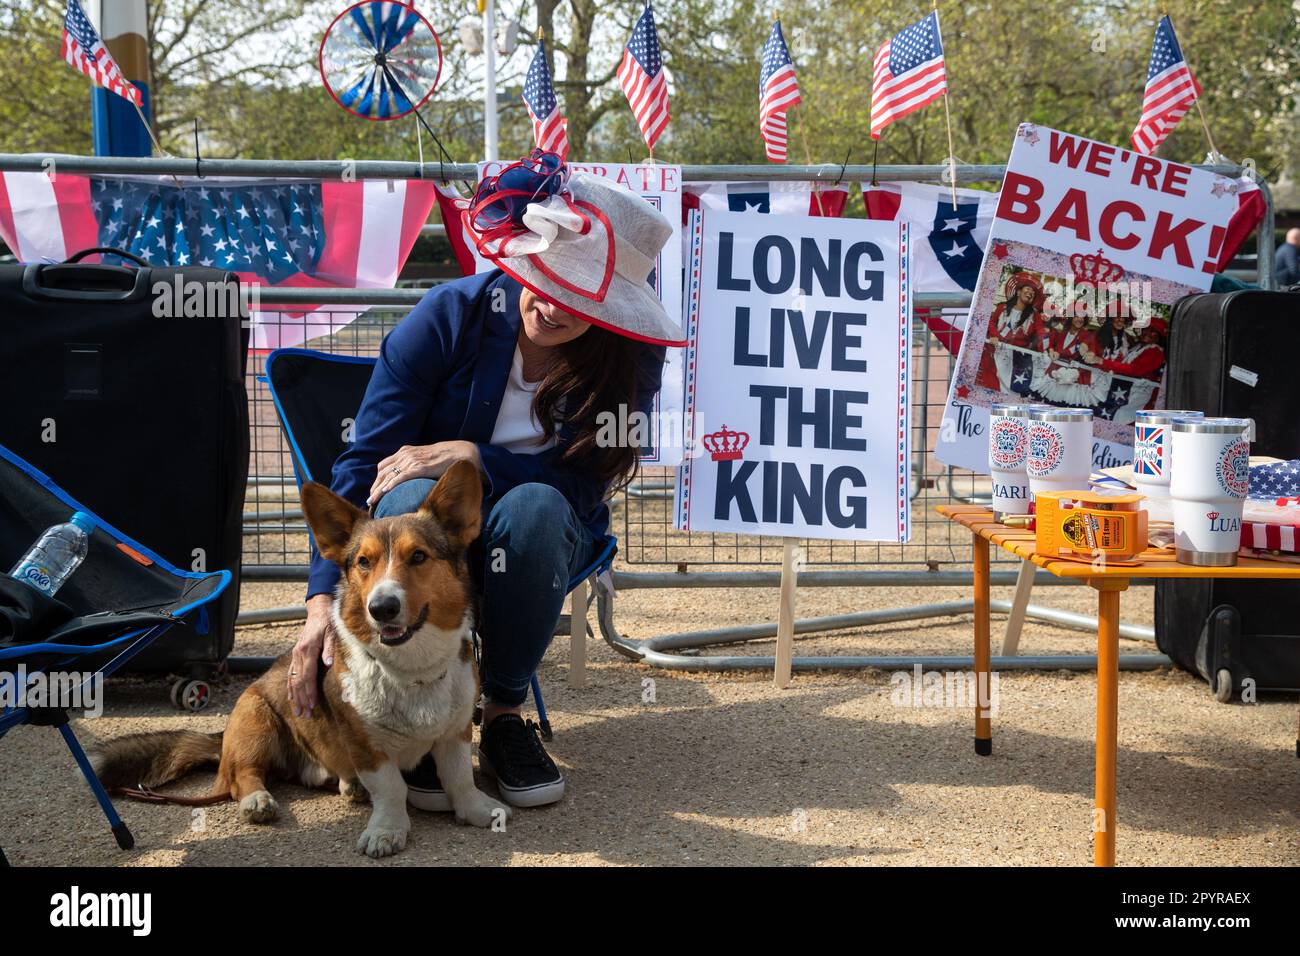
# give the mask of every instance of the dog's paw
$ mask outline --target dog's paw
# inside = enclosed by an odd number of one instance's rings
[[[511,807],[477,790],[467,802],[455,806],[455,817],[458,822],[482,828],[491,827],[497,819],[509,820],[513,812]]]
[[[347,798],[354,803],[365,803],[369,801],[369,794],[365,787],[357,780],[344,778],[339,780],[339,791],[341,795]]]
[[[387,829],[376,827],[367,827],[357,841],[357,851],[375,859],[393,855],[401,851],[405,848],[408,833],[408,829]]]
[[[240,801],[239,807],[240,817],[244,822],[253,823],[268,823],[274,821],[278,816],[279,810],[278,805],[270,793],[264,790],[260,790],[249,794]]]

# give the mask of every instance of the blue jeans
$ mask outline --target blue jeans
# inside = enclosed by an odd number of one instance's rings
[[[483,691],[489,700],[506,707],[524,703],[532,676],[552,639],[573,577],[590,568],[604,546],[579,520],[565,497],[556,488],[540,483],[525,483],[509,491],[489,510],[479,539],[470,547],[470,567],[482,599],[477,630],[482,640],[481,678]],[[434,479],[415,478],[397,484],[381,498],[375,510],[376,518],[415,512],[436,483]]]

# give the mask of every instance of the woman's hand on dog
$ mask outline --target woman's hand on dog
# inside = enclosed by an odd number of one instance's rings
[[[288,679],[288,694],[296,716],[311,716],[317,701],[317,671],[322,664],[327,667],[333,664],[335,637],[331,620],[332,597],[327,594],[320,594],[307,599],[307,620],[300,637],[293,650]]]
[[[400,482],[415,478],[440,478],[452,464],[460,460],[468,460],[481,467],[477,446],[472,442],[461,440],[452,440],[421,446],[404,446],[378,463],[376,476],[366,501],[373,508],[386,492]]]

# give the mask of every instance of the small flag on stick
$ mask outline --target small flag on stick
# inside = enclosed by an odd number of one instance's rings
[[[129,101],[138,108],[142,105],[140,91],[125,78],[84,11],[79,0],[67,0],[61,44],[61,51],[66,62],[101,86]]]
[[[881,131],[891,123],[937,100],[947,92],[945,63],[937,11],[907,27],[882,45],[875,56],[873,70],[870,136],[879,140]]]
[[[759,124],[768,160],[772,162],[785,162],[787,158],[788,131],[786,114],[789,108],[801,102],[800,92],[793,63],[778,19],[773,24],[771,32],[764,46],[760,82]]]
[[[567,132],[567,122],[561,114],[546,59],[543,39],[539,38],[536,52],[526,76],[523,88],[523,99],[531,117],[536,146],[541,150],[558,154],[562,159],[566,158],[568,149]]]
[[[1148,154],[1154,151],[1166,138],[1199,97],[1202,89],[1193,76],[1180,48],[1170,18],[1164,15],[1157,25],[1148,70],[1141,115],[1132,136],[1132,145],[1137,152]]]
[[[655,144],[670,120],[668,91],[652,8],[648,2],[626,46],[624,56],[617,74],[620,85],[627,98],[645,142],[652,153]]]

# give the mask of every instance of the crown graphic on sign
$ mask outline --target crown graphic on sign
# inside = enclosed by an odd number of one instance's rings
[[[1207,518],[1212,521],[1217,520],[1219,516],[1219,512],[1215,511],[1207,513]]]
[[[719,431],[703,436],[702,443],[709,452],[713,461],[727,461],[741,459],[750,437],[747,433],[728,430],[725,423]]]
[[[1120,279],[1126,272],[1121,266],[1106,258],[1100,249],[1096,254],[1085,255],[1077,253],[1070,256],[1070,264],[1076,283],[1085,283],[1095,286]]]

